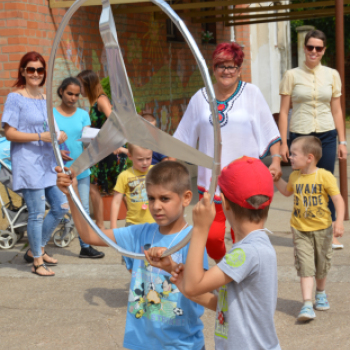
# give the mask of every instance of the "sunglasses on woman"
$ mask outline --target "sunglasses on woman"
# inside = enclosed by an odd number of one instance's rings
[[[26,67],[25,69],[28,75],[29,74],[34,75],[36,71],[39,76],[41,75],[44,75],[45,71],[45,68],[42,67],[38,68],[30,67]]]
[[[315,49],[318,52],[322,52],[324,48],[325,47],[321,46],[323,47],[319,46],[306,45],[307,50],[311,52]]]

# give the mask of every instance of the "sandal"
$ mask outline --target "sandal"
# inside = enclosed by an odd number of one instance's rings
[[[44,253],[42,255],[44,262],[45,265],[46,263],[46,266],[55,266],[57,265],[57,261],[56,263],[46,261],[44,257],[46,255],[51,258],[52,258],[45,250]]]
[[[31,272],[38,275],[38,276],[45,277],[50,277],[55,276],[54,274],[50,275],[44,275],[37,272],[37,269],[40,269],[38,268],[43,267],[45,270],[50,271],[47,267],[45,263],[42,264],[37,266],[33,264],[34,269],[35,270]]]
[[[30,249],[28,249],[25,254],[24,256],[24,260],[28,263],[32,263],[34,262],[34,258],[28,255],[28,253]]]

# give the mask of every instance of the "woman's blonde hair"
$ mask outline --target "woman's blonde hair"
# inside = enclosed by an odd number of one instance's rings
[[[84,70],[78,74],[77,77],[81,82],[83,86],[85,92],[88,98],[91,107],[92,106],[94,105],[100,95],[105,93],[103,89],[98,76],[94,71],[90,70]]]

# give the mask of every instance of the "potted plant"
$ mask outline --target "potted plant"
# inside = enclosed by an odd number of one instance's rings
[[[114,188],[116,184],[117,179],[120,173],[130,167],[130,162],[126,155],[120,155],[117,160],[113,161],[113,163],[109,162],[107,163],[99,163],[95,166],[91,168],[91,180],[95,183],[99,183],[99,191],[101,195],[103,203],[103,211],[104,221],[110,221],[111,203],[112,203]],[[118,219],[119,220],[125,219],[126,215],[126,205],[122,202],[119,212]],[[105,167],[107,173],[107,167],[109,171],[107,179],[102,173],[107,174],[100,169],[101,165]]]
[[[117,178],[122,171],[126,170],[129,166],[127,156],[122,155],[117,158],[119,159],[110,164],[98,164],[94,167],[91,168],[91,176],[92,182],[99,183],[99,191],[101,195],[103,203],[103,217],[104,221],[110,221],[111,205],[113,197],[113,190],[115,186]],[[110,88],[109,77],[101,79],[101,84],[105,93],[111,101],[111,92]],[[99,174],[101,174],[100,166],[108,167],[109,170],[113,169],[109,177],[105,181],[105,177],[101,177],[98,179]],[[118,220],[125,219],[126,215],[126,206],[124,202],[122,202],[120,208],[118,216]]]
[[[208,46],[209,42],[213,39],[214,39],[214,34],[212,32],[208,31],[202,31],[202,43],[206,44],[205,45],[205,56],[207,56]]]

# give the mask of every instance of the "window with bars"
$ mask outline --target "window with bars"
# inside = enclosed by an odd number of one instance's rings
[[[166,27],[167,41],[183,42],[185,41],[181,33],[173,22],[169,19],[167,19],[166,22]],[[166,2],[170,3],[168,4],[170,5],[176,2],[172,0]]]
[[[209,41],[205,40],[202,36],[202,44],[206,44],[207,43],[211,44],[215,44],[217,43],[216,38],[216,22],[212,23],[202,23],[202,32],[207,33],[212,33],[212,37]],[[204,8],[202,8],[201,11],[211,11],[215,10],[215,7],[210,7],[212,8],[206,7]],[[215,18],[215,16],[209,16],[207,17],[201,17],[204,18],[209,18],[207,19]],[[209,0],[201,0],[201,2],[206,2]]]

